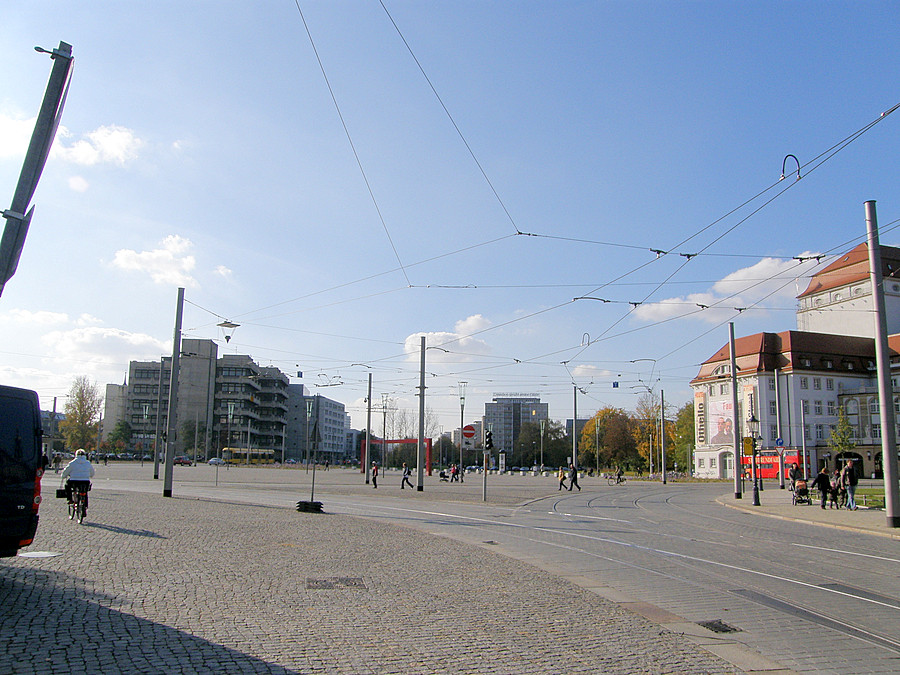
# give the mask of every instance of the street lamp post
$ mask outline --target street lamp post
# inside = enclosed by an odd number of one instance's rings
[[[544,440],[545,426],[546,420],[541,418],[540,422],[541,434],[541,448],[540,453],[541,451],[540,462],[541,469],[543,472],[544,464],[543,454],[544,452]]]
[[[755,507],[760,505],[758,478],[757,453],[757,443],[759,436],[759,421],[751,411],[751,415],[747,421],[747,426],[752,446],[751,468],[753,484],[753,499],[752,503]]]
[[[467,382],[462,381],[458,383],[461,415],[460,422],[460,430],[459,439],[460,457],[459,461],[458,474],[460,482],[463,482],[464,471],[463,456],[463,452],[464,440],[463,436],[464,418],[464,413],[466,394],[466,390]]]

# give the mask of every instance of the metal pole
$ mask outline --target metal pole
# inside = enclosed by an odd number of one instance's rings
[[[464,440],[463,436],[464,418],[464,412],[466,393],[466,388],[467,382],[458,382],[461,415],[460,420],[459,445],[460,454],[458,470],[458,476],[462,482],[463,471],[463,452]]]
[[[577,430],[577,385],[573,385],[573,442],[572,463],[572,467],[576,474],[578,469],[577,460],[577,439],[578,435]]]
[[[661,457],[662,483],[667,484],[667,477],[666,446],[665,413],[664,391],[661,389],[661,433],[660,437]]]
[[[783,441],[781,421],[781,414],[779,380],[779,368],[774,369],[774,375],[776,411],[776,438]],[[785,465],[784,458],[785,450],[784,445],[776,448],[779,454],[779,470],[780,478],[779,485],[780,489],[785,489]]]
[[[808,480],[807,463],[806,428],[805,419],[805,412],[801,401],[800,417],[801,421],[801,427],[800,431],[802,452],[801,457],[802,467],[804,479]]]
[[[162,389],[165,357],[161,357],[158,382],[157,401],[157,418],[155,427],[155,431],[153,447],[154,461],[154,479],[159,479],[159,444],[161,421]]]
[[[365,448],[364,455],[361,459],[365,473],[365,483],[369,485],[371,474],[371,425],[372,403],[372,373],[368,372],[368,379],[367,402],[367,417],[365,441]]]
[[[164,472],[164,482],[163,497],[172,497],[172,490],[175,442],[176,438],[179,367],[184,294],[184,287],[179,287],[177,297],[176,319],[174,332],[172,362],[167,415],[166,450]]]
[[[389,437],[386,428],[386,419],[388,395],[384,393],[382,394],[383,408],[382,406],[383,414],[383,437],[381,447],[382,451],[381,455],[382,469],[386,469],[386,442]]]
[[[742,499],[742,480],[743,468],[740,450],[741,446],[740,439],[742,438],[740,434],[738,407],[737,370],[736,360],[734,330],[734,323],[729,321],[729,343],[732,389],[733,419],[733,444],[734,450],[733,454],[734,462],[734,493],[735,499]]]
[[[425,365],[426,337],[422,334],[421,339],[420,374],[419,399],[419,427],[417,447],[417,491],[423,491],[424,485],[424,468],[425,445],[424,440],[425,408]]]
[[[882,436],[882,459],[884,474],[885,505],[886,519],[888,527],[900,527],[900,488],[898,488],[898,465],[892,384],[890,376],[890,352],[888,346],[884,293],[875,201],[865,201],[867,228],[869,262],[875,317],[875,339]]]
[[[544,451],[544,444],[545,424],[546,420],[540,420],[541,434],[541,467],[543,471],[544,463],[543,457]]]

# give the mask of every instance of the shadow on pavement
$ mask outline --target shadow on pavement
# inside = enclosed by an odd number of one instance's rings
[[[296,672],[149,620],[143,619],[109,607],[115,599],[85,590],[80,579],[66,573],[0,566],[0,604],[4,608],[0,620],[0,673],[53,672],[179,672],[292,673]]]

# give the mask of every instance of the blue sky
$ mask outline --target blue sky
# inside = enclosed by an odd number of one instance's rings
[[[72,44],[76,62],[61,131],[33,201],[36,213],[18,271],[0,297],[0,382],[37,389],[46,408],[81,374],[101,384],[123,382],[129,360],[170,355],[177,286],[185,286],[184,336],[217,339],[222,353],[243,353],[302,377],[311,390],[343,402],[360,428],[368,373],[373,373],[373,400],[388,394],[401,409],[417,410],[419,334],[428,338],[426,402],[446,431],[459,425],[458,381],[468,381],[466,417],[474,419],[496,392],[539,394],[556,420],[571,417],[573,384],[580,386],[579,417],[607,404],[632,409],[646,384],[678,406],[686,401],[699,364],[725,343],[730,320],[738,335],[795,328],[795,297],[817,266],[792,257],[846,251],[865,237],[864,200],[877,199],[883,244],[900,244],[893,229],[900,216],[896,163],[900,114],[878,117],[898,103],[896,2],[307,2],[90,2],[33,1],[0,7],[0,207],[8,208],[52,62],[32,48]],[[802,174],[778,182],[786,155],[798,157]],[[217,324],[225,318],[241,325],[227,345]]]

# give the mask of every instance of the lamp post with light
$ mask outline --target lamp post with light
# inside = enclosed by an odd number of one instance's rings
[[[461,380],[458,385],[461,415],[460,422],[460,428],[459,441],[460,455],[458,471],[460,482],[463,482],[464,471],[463,470],[463,452],[464,440],[463,436],[464,418],[464,412],[467,382]]]
[[[759,437],[759,421],[752,412],[747,421],[747,427],[752,450],[751,461],[751,468],[753,484],[753,499],[752,504],[755,506],[760,506],[758,473],[757,458],[757,444]]]

